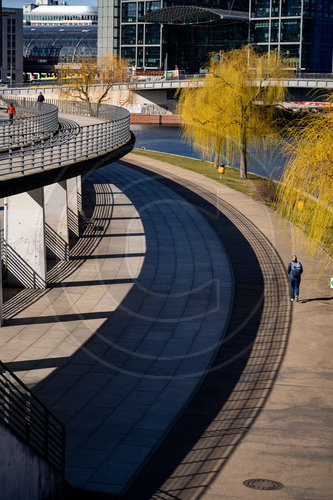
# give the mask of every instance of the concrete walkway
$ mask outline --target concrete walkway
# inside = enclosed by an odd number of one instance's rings
[[[332,265],[319,276],[322,266],[317,257],[308,259],[301,248],[295,248],[289,237],[293,228],[288,226],[284,237],[273,213],[266,207],[239,193],[202,176],[167,164],[130,154],[123,161],[104,168],[89,176],[89,199],[98,221],[72,251],[72,260],[49,272],[53,288],[45,292],[24,291],[6,303],[7,325],[1,332],[0,357],[11,362],[14,369],[65,422],[68,429],[68,478],[76,487],[93,490],[89,493],[78,492],[78,498],[98,499],[100,492],[110,492],[105,498],[202,500],[262,498],[328,500],[332,495],[332,336],[332,291],[329,287],[329,277],[333,275]],[[290,303],[285,269],[292,253],[297,253],[304,266],[300,303]],[[284,487],[278,491],[259,491],[245,487],[242,482],[253,477],[280,481]],[[227,250],[235,279],[234,304],[227,332],[223,331],[231,296],[231,274],[220,236]],[[152,172],[164,175],[157,181],[143,176]],[[133,483],[135,477],[154,449],[156,451]],[[175,420],[175,425],[158,448],[161,439]],[[203,383],[189,404],[185,406],[203,379]],[[218,282],[218,292],[206,284]],[[217,356],[210,370],[206,371],[217,351]],[[125,497],[113,495],[127,490]]]
[[[24,290],[5,303],[5,326],[1,331],[0,357],[12,367],[23,381],[35,390],[37,396],[66,424],[67,440],[66,478],[75,487],[101,492],[120,493],[127,487],[150,455],[163,439],[175,420],[186,406],[213,361],[222,340],[232,304],[233,290],[232,272],[224,247],[205,217],[177,194],[153,180],[122,165],[114,163],[86,176],[86,214],[94,216],[95,222],[72,250],[69,262],[60,264],[48,272],[50,288],[45,291]]]
[[[249,244],[247,249],[229,229],[223,216],[216,224],[232,261],[235,275],[235,299],[233,312],[225,340],[213,366],[204,383],[163,444],[126,495],[126,499],[232,500],[247,499],[256,500],[262,498],[327,500],[331,498],[333,482],[332,443],[333,372],[332,354],[333,291],[329,285],[329,278],[333,276],[332,262],[323,270],[321,250],[311,260],[300,245],[296,247],[290,237],[293,227],[288,224],[283,230],[277,217],[267,207],[210,179],[165,163],[130,154],[124,160],[172,180],[162,182],[176,189],[209,215],[209,207],[192,194],[197,193],[212,206],[217,206],[245,237]],[[291,304],[285,270],[293,253],[298,255],[304,266],[300,302]],[[277,481],[284,485],[279,491],[261,491],[244,486],[243,481],[256,478]]]

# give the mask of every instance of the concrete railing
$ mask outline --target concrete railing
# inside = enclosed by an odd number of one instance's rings
[[[65,465],[65,426],[50,411],[9,368],[0,361],[0,423],[4,424],[16,435],[33,449],[50,464],[58,470],[63,473]]]
[[[27,143],[38,136],[54,132],[58,126],[58,107],[52,104],[40,103],[32,101],[26,103],[18,99],[3,99],[3,103],[7,105],[12,102],[16,109],[16,116],[13,122],[3,121],[0,126],[0,148],[8,148],[14,145],[22,145]]]
[[[100,110],[100,116],[109,120],[87,126],[79,127],[69,136],[67,131],[55,133],[50,132],[46,140],[43,135],[33,137],[29,144],[16,149],[11,148],[0,156],[0,178],[9,177],[34,171],[39,171],[60,166],[74,164],[85,159],[92,158],[113,150],[128,142],[131,136],[130,131],[130,114],[126,109],[104,105]]]
[[[167,79],[156,80],[136,81],[127,82],[114,84],[112,89],[116,91],[123,90],[152,90],[173,89],[197,86],[202,86],[205,75],[185,75],[181,80],[165,80]],[[329,89],[333,88],[333,74],[323,74],[309,73],[307,74],[296,74],[295,76],[285,79],[285,86],[293,88],[325,88]],[[45,96],[57,96],[61,91],[62,87],[57,85],[51,86],[35,85],[37,86],[30,86],[11,88],[0,87],[0,95],[6,96],[11,95],[30,95],[36,97],[41,90]],[[93,90],[97,90],[103,85],[95,85]]]

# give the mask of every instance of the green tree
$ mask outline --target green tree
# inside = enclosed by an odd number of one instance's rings
[[[284,150],[289,156],[289,161],[282,177],[278,193],[278,205],[280,213],[294,223],[302,226],[310,237],[307,241],[307,247],[310,254],[314,255],[318,244],[326,249],[331,256],[333,252],[333,241],[332,237],[333,219],[333,93],[329,97],[330,105],[320,112],[310,111],[307,115],[292,125],[290,129],[290,140]]]
[[[212,58],[208,66],[208,74],[203,82],[203,86],[198,88],[185,88],[181,90],[179,101],[179,112],[183,120],[183,135],[185,139],[192,143],[196,150],[211,158],[215,157],[215,167],[219,164],[221,152],[225,154],[228,162],[234,160],[238,155],[239,161],[241,178],[247,178],[247,161],[249,145],[265,147],[267,143],[266,137],[273,137],[277,134],[276,117],[277,113],[275,105],[284,100],[286,88],[283,84],[284,77],[289,76],[292,68],[291,64],[284,62],[277,53],[259,54],[250,45],[242,48],[222,53],[218,61],[216,53]]]
[[[81,62],[73,65],[74,66],[64,65],[59,72],[59,85],[61,85],[61,98],[84,102],[88,105],[89,114],[93,114],[93,103],[97,103],[97,110],[101,103],[107,100],[114,84],[119,83],[123,83],[129,81],[129,74],[126,68],[125,60],[106,54],[99,63],[96,58],[90,57],[83,58]],[[64,82],[70,83],[64,86]]]

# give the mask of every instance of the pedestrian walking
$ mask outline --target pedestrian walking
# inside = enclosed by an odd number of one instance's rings
[[[45,99],[41,91],[40,94],[38,96],[37,100],[39,103],[43,103]]]
[[[287,273],[288,271],[289,278],[291,297],[291,301],[293,301],[296,299],[297,303],[299,299],[299,292],[301,277],[303,270],[302,264],[297,260],[297,256],[293,254],[291,262],[289,263]]]
[[[14,103],[10,103],[9,107],[7,109],[8,115],[9,113],[9,117],[10,125],[13,121],[14,115],[16,112],[15,108],[13,104]]]

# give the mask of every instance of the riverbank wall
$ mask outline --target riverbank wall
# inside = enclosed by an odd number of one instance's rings
[[[143,114],[131,113],[130,118],[130,122],[133,124],[150,124],[159,125],[180,126],[182,123],[182,118],[178,115],[149,115]]]

